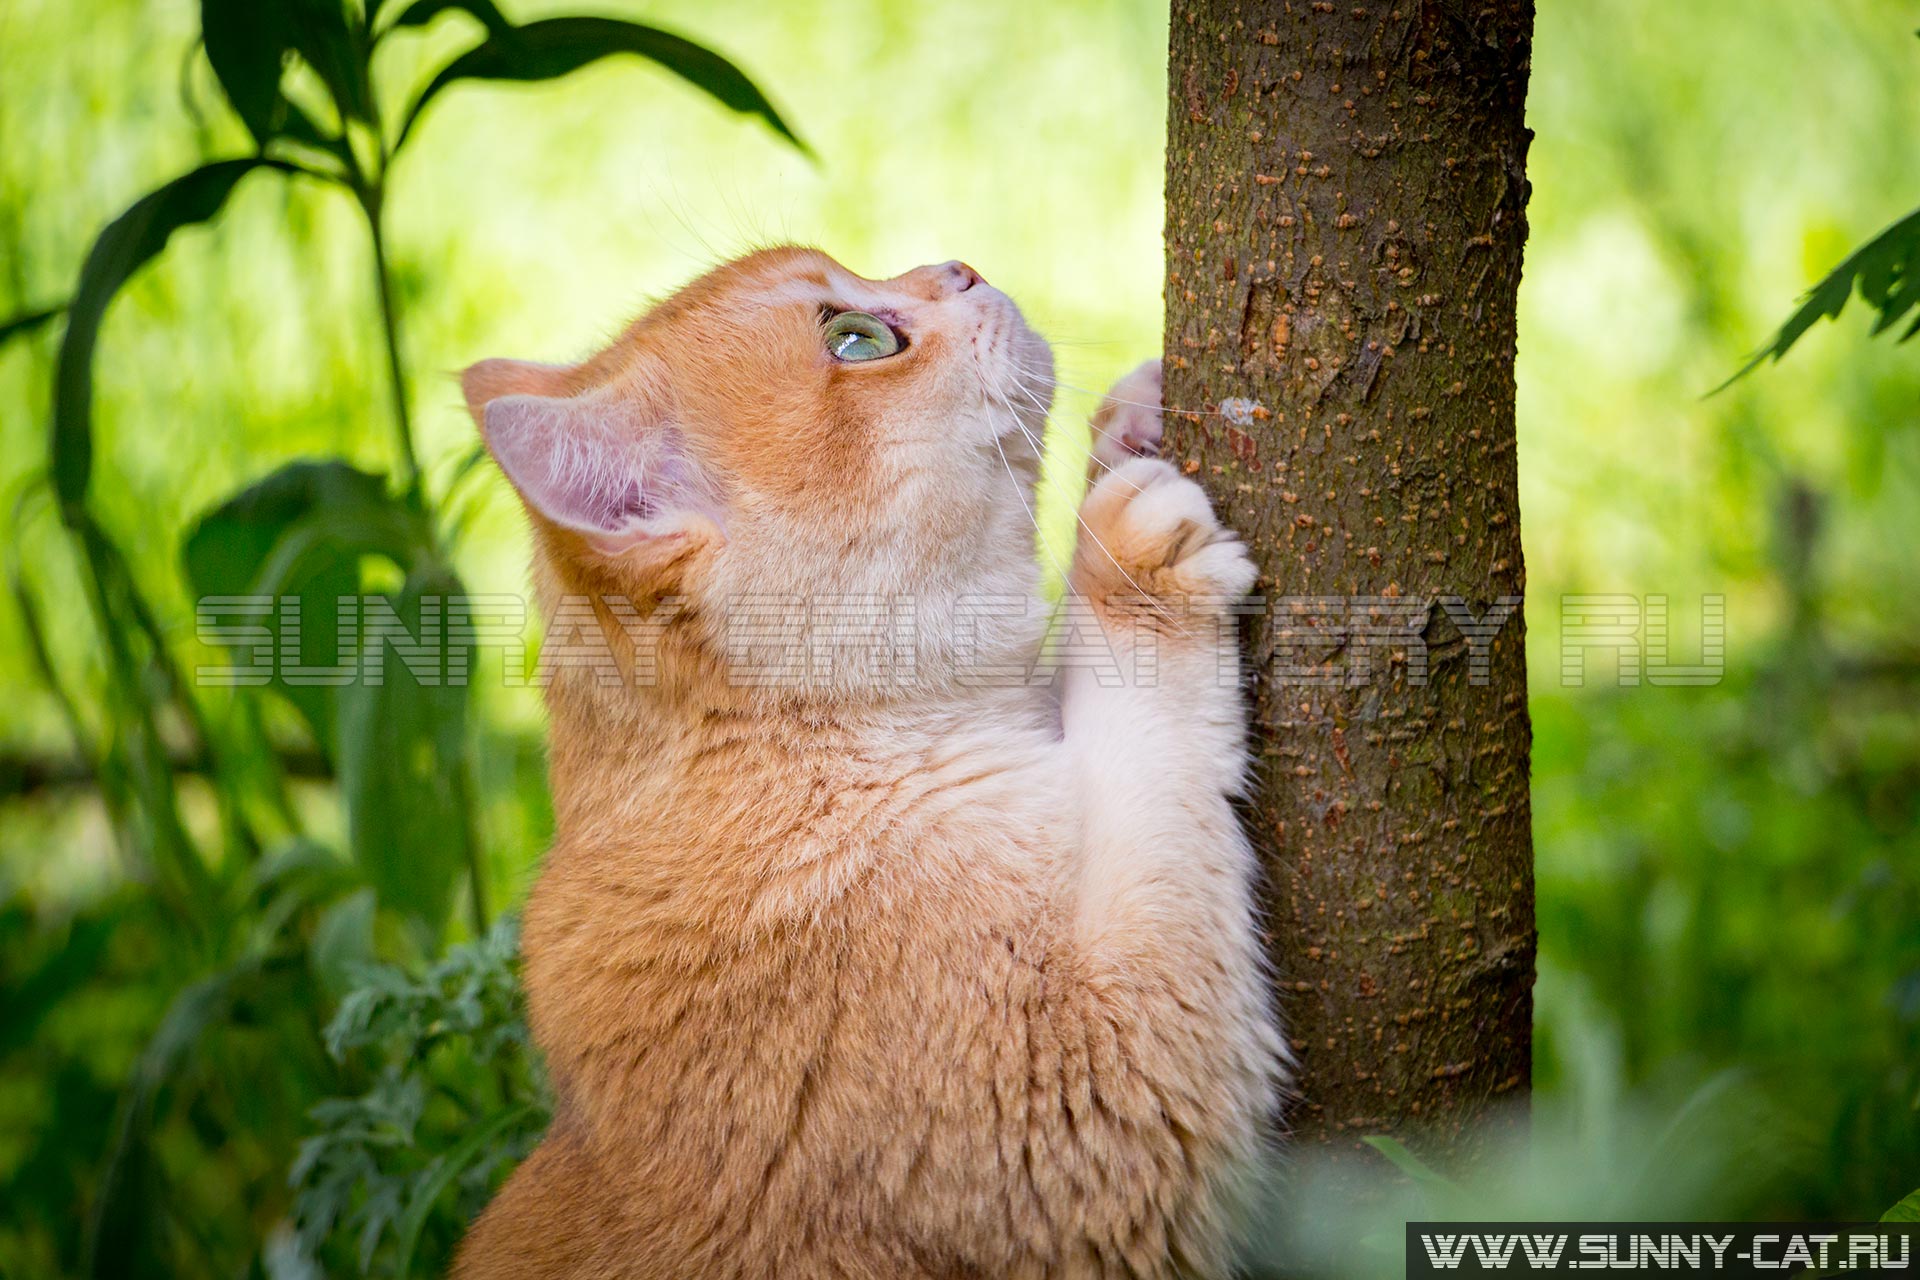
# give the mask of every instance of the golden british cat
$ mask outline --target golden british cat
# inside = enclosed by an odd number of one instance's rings
[[[575,367],[486,360],[463,377],[469,408],[531,517],[543,607],[600,624],[618,662],[556,665],[548,694],[558,835],[524,913],[524,970],[532,1023],[558,1098],[551,1131],[472,1227],[453,1270],[459,1278],[1153,1277],[1226,1273],[1234,1191],[1257,1158],[1286,1068],[1253,918],[1253,859],[1228,802],[1245,772],[1244,715],[1228,608],[1252,585],[1254,568],[1198,487],[1161,460],[1158,364],[1131,374],[1096,415],[1095,483],[1081,508],[1068,633],[1046,658],[1031,512],[1040,432],[1053,391],[1051,354],[1009,298],[957,261],[870,281],[809,249],[779,247],[721,266],[649,311],[606,350]]]

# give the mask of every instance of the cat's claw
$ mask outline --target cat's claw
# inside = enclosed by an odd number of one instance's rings
[[[1132,457],[1159,457],[1163,436],[1163,377],[1161,360],[1151,358],[1113,384],[1091,421],[1094,436],[1092,462],[1095,478]]]
[[[1143,592],[1156,597],[1184,596],[1222,602],[1240,598],[1252,587],[1257,571],[1237,535],[1220,521],[1204,491],[1164,460],[1135,457],[1120,464],[1096,484],[1082,508],[1083,534],[1073,575],[1075,589],[1092,597]]]

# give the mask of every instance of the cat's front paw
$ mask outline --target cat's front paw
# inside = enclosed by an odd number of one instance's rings
[[[1245,595],[1255,581],[1256,569],[1239,537],[1219,521],[1204,491],[1166,462],[1151,458],[1133,458],[1120,464],[1097,483],[1082,505],[1080,542],[1075,555],[1072,582],[1075,591],[1095,602],[1146,597],[1161,602],[1178,598],[1191,605],[1217,607]]]
[[[1162,361],[1154,358],[1141,364],[1114,384],[1091,419],[1093,439],[1090,469],[1094,480],[1132,457],[1158,457],[1163,437],[1163,386]]]

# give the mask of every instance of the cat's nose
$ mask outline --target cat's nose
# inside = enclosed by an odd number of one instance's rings
[[[963,292],[984,281],[978,272],[964,262],[957,260],[950,260],[936,269],[943,277],[942,282],[949,293]]]

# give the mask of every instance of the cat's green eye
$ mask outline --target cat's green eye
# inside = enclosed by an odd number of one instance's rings
[[[832,316],[825,328],[827,349],[836,358],[845,361],[861,361],[883,358],[897,353],[902,348],[899,338],[886,323],[867,313],[848,311]]]

